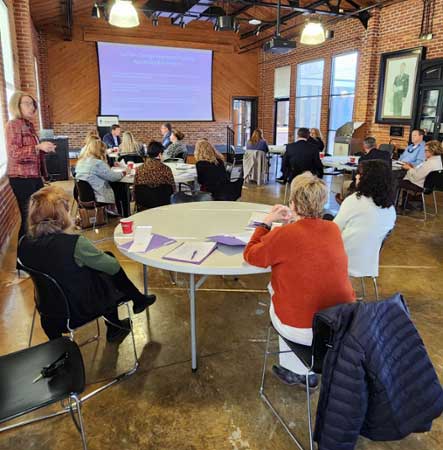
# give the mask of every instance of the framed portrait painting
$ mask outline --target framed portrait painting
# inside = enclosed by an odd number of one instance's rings
[[[419,70],[421,61],[424,56],[425,47],[418,47],[416,48],[382,54],[381,58],[378,93],[376,117],[376,123],[408,124],[412,120],[413,114],[413,109],[415,104]]]

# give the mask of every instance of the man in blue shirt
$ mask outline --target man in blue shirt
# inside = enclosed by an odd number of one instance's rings
[[[414,168],[424,162],[425,158],[425,153],[424,130],[420,129],[416,129],[412,131],[411,138],[412,144],[409,145],[400,156],[399,160],[411,164]]]
[[[121,137],[120,139],[121,130],[120,126],[117,124],[111,125],[110,132],[106,134],[103,138],[103,141],[109,149],[110,148],[118,147],[121,143]]]

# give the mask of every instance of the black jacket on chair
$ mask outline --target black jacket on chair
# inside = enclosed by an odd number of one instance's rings
[[[287,178],[291,181],[296,176],[306,171],[310,171],[315,175],[321,178],[323,177],[323,166],[319,154],[318,148],[305,140],[298,140],[297,142],[288,144],[286,150],[282,163],[283,169],[288,174]]]
[[[429,431],[433,420],[441,415],[443,410],[443,391],[420,336],[409,316],[409,312],[401,295],[397,294],[386,300],[378,302],[345,304],[336,306],[317,313],[321,321],[329,324],[333,331],[332,347],[328,351],[324,360],[321,390],[318,405],[314,439],[319,443],[319,450],[353,450],[359,434],[376,441],[399,440],[412,433]]]

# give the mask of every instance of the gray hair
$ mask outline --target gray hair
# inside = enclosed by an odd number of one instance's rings
[[[363,142],[364,145],[369,148],[372,148],[376,146],[376,139],[373,137],[368,137],[364,139]]]

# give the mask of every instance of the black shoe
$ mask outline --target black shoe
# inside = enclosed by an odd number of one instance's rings
[[[286,179],[282,177],[278,178],[277,177],[275,181],[278,183],[283,184],[285,184],[286,183]]]
[[[131,323],[129,318],[120,321],[119,327],[115,326],[111,324],[107,323],[107,329],[106,338],[108,343],[122,342],[131,331]]]
[[[154,295],[145,295],[147,296],[142,295],[140,299],[136,301],[133,301],[133,312],[134,314],[138,314],[144,311],[147,307],[152,305],[156,300],[156,296]]]
[[[306,378],[304,375],[300,375],[293,372],[278,365],[273,365],[272,370],[273,374],[281,381],[286,384],[292,386],[297,385],[301,385],[306,386]],[[308,377],[309,389],[316,389],[318,386],[318,377],[314,374],[310,374]]]

